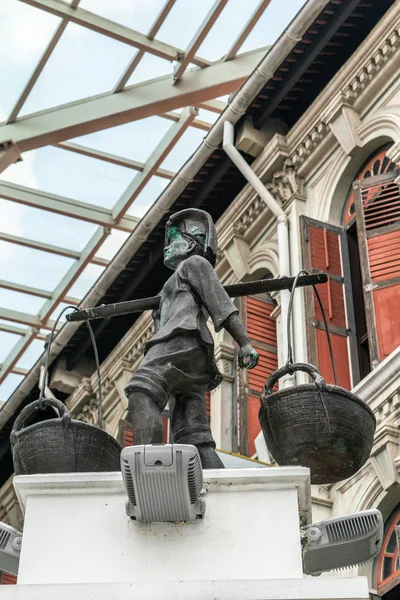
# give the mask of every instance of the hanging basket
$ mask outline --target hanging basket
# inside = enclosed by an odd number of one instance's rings
[[[335,385],[327,385],[315,366],[301,363],[287,365],[279,369],[270,376],[262,392],[259,420],[268,448],[279,465],[300,465],[310,468],[312,484],[324,484],[333,483],[346,479],[356,473],[365,463],[369,457],[372,448],[376,423],[373,412],[365,402],[350,392]],[[273,394],[273,386],[282,376],[295,371],[303,371],[309,374],[315,382],[280,390]]]
[[[119,471],[121,446],[114,438],[104,431],[94,426],[72,419],[69,412],[63,403],[55,399],[44,399],[35,401],[21,411],[14,424],[11,435],[11,443],[15,473],[19,475],[24,474],[80,472],[96,472]],[[58,410],[60,417],[29,425],[33,416],[45,406],[52,406]]]

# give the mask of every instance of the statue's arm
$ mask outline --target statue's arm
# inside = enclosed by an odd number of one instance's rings
[[[238,317],[238,311],[219,280],[212,266],[205,258],[198,256],[193,256],[186,260],[181,272],[182,276],[189,284],[192,290],[199,300],[206,309],[213,321],[216,332],[224,328],[229,332],[240,347],[239,354],[239,365],[243,368],[252,368],[256,366],[258,362],[258,353],[253,349],[251,345],[245,329]]]
[[[258,363],[259,356],[258,354],[251,344],[246,331],[237,314],[233,314],[224,322],[223,326],[238,344],[239,346],[239,367],[251,369],[255,367]]]

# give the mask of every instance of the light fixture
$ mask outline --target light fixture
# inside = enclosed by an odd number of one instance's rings
[[[18,571],[20,554],[22,539],[22,533],[16,529],[10,526],[0,522],[0,570],[17,576]]]
[[[303,546],[303,566],[305,574],[318,575],[325,571],[347,568],[370,560],[378,554],[382,545],[383,537],[383,519],[379,510],[374,509],[327,520],[302,528]]]
[[[121,454],[121,468],[123,479],[128,496],[126,507],[127,515],[138,521],[149,522],[165,522],[190,521],[203,517],[205,510],[205,501],[201,494],[203,483],[203,477],[201,463],[198,451],[193,445],[173,444],[154,444],[125,447]]]

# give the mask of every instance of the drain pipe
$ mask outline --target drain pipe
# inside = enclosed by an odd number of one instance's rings
[[[288,223],[288,216],[264,185],[244,159],[234,144],[234,125],[229,121],[225,121],[223,135],[223,149],[257,193],[277,219],[278,248],[279,258],[279,266],[280,276],[290,276],[289,240]],[[288,314],[290,295],[290,290],[284,290],[280,291],[281,307],[282,343],[282,353],[283,361],[286,362],[288,351],[288,343],[286,326]],[[283,387],[288,387],[291,383],[292,379],[287,376],[281,380]]]

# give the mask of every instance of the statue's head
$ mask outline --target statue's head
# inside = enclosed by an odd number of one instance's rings
[[[180,262],[192,255],[196,255],[204,256],[214,267],[215,263],[217,248],[217,239],[215,227],[211,217],[207,212],[197,209],[186,209],[173,214],[167,222],[166,228],[164,248],[164,264],[170,269],[175,270]]]

